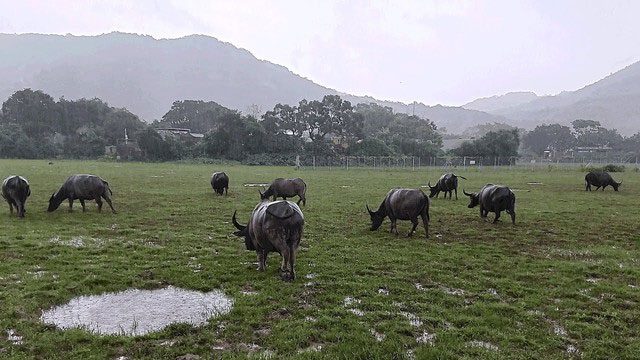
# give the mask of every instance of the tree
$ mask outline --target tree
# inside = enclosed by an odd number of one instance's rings
[[[356,104],[355,111],[363,116],[363,136],[366,138],[377,137],[386,129],[388,129],[389,125],[394,121],[395,117],[392,107],[384,107],[374,103],[366,104]]]
[[[178,154],[174,153],[172,146],[167,142],[152,128],[148,127],[140,132],[138,135],[138,145],[143,152],[144,152],[147,159],[157,161],[163,161],[172,160],[178,158]]]
[[[465,142],[459,147],[451,151],[456,155],[461,156],[485,157],[496,158],[500,158],[500,163],[504,164],[508,162],[508,158],[518,156],[519,135],[517,130],[501,130],[496,132],[489,132],[479,139],[469,142]]]
[[[262,117],[262,124],[266,133],[271,134],[282,134],[291,135],[300,139],[307,129],[306,125],[302,120],[298,113],[298,109],[285,104],[276,104],[274,109],[265,113]]]
[[[194,132],[204,133],[217,127],[220,119],[225,115],[236,112],[222,106],[213,101],[207,102],[200,100],[196,101],[192,100],[185,100],[181,101],[175,101],[172,105],[171,109],[164,115],[159,125],[170,127],[187,128]]]
[[[576,134],[576,141],[578,146],[585,147],[599,147],[610,146],[614,148],[617,148],[622,145],[623,137],[618,133],[616,129],[607,129],[601,126],[600,122],[592,120],[583,120],[579,119],[572,122],[573,127]]]
[[[232,113],[223,116],[219,121],[220,123],[217,129],[212,130],[205,135],[203,142],[204,152],[211,157],[222,157],[234,160],[243,160],[247,155],[264,152],[265,147],[264,145],[265,133],[260,124],[255,118],[248,116],[244,117],[236,113]]]
[[[565,151],[571,149],[576,143],[576,138],[569,127],[558,124],[551,124],[549,125],[539,125],[533,130],[525,134],[522,139],[524,146],[536,154],[541,155],[545,152],[543,151],[550,149],[556,151]]]
[[[59,108],[53,98],[39,90],[24,89],[16,92],[3,103],[2,108],[3,115],[2,120],[3,123],[17,124],[21,126],[27,136],[37,138],[42,138],[50,135],[59,130],[61,122]]]

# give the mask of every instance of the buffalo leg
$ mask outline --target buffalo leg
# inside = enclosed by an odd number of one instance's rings
[[[481,218],[485,218],[486,216],[483,206],[480,206],[480,214]]]
[[[411,237],[415,231],[417,227],[418,223],[418,219],[416,218],[412,219],[411,220],[411,221],[413,225],[411,230],[407,235],[407,237]]]
[[[591,185],[588,183],[587,182],[585,189],[585,191],[591,191]]]
[[[281,275],[280,273],[281,279],[282,279],[286,281],[291,281],[292,279],[291,277],[292,275],[290,271],[291,249],[287,246],[285,246],[281,251],[281,255],[283,259],[283,265],[281,269]]]
[[[225,195],[228,195],[228,187],[227,187],[223,190],[225,190]]]
[[[265,271],[266,267],[267,253],[267,251],[263,250],[259,250],[257,251],[258,265],[258,271]]]
[[[85,201],[83,199],[79,199],[80,202],[82,207],[82,211],[85,212],[86,210],[85,205]]]
[[[496,214],[495,218],[493,222],[494,224],[497,223],[501,213],[501,211],[496,211],[496,213],[494,214]]]
[[[458,200],[457,189],[456,187],[454,190],[455,192],[456,200]]]
[[[512,224],[516,225],[515,224],[515,220],[516,216],[515,211],[511,210],[513,211],[510,211],[511,221],[512,219]]]
[[[425,230],[425,237],[428,238],[429,236],[428,229],[429,225],[428,224],[429,222],[428,215],[424,213],[422,215],[421,213],[422,223],[423,221],[423,226]]]
[[[69,199],[68,202],[69,200],[69,210],[67,211],[71,212],[73,211],[72,209],[73,203],[73,199]]]
[[[13,214],[13,204],[10,202],[8,202],[10,209],[10,213]]]
[[[295,273],[294,266],[296,259],[296,249],[292,247],[290,250],[290,260],[289,258],[290,273],[291,281],[295,280]]]
[[[595,190],[596,191],[598,191],[600,188],[600,186],[597,186]]]
[[[98,207],[98,211],[99,213],[101,212],[103,203],[100,197],[101,196],[99,196],[95,198],[96,203]]]
[[[106,196],[104,196],[104,198],[107,203],[110,207],[112,211],[113,214],[117,214],[117,212],[114,208],[112,204],[112,202],[110,198]],[[100,203],[100,207],[101,209],[101,205]]]

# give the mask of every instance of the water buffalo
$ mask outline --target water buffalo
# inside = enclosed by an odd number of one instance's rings
[[[500,217],[501,211],[506,211],[511,217],[512,223],[515,224],[515,202],[516,200],[515,195],[508,187],[500,185],[487,184],[477,193],[467,193],[463,190],[464,194],[470,197],[470,203],[467,208],[472,208],[478,205],[480,206],[480,215],[482,218],[486,218],[489,212],[495,212],[495,217],[493,223],[496,223]]]
[[[281,278],[286,281],[293,281],[295,277],[294,265],[297,251],[303,233],[304,221],[304,216],[298,205],[290,201],[282,200],[271,202],[263,199],[254,209],[247,225],[241,225],[237,222],[235,210],[231,220],[238,230],[233,234],[245,239],[246,250],[255,250],[258,258],[258,271],[265,271],[268,252],[278,252],[282,257]]]
[[[428,231],[429,215],[429,198],[419,189],[393,189],[389,191],[376,212],[370,210],[367,204],[366,207],[372,220],[371,230],[377,230],[381,225],[385,217],[389,217],[391,224],[390,231],[398,235],[398,231],[396,225],[396,220],[411,220],[413,226],[407,237],[411,236],[415,231],[418,224],[418,216],[421,216],[425,231],[426,237],[429,237]]]
[[[298,205],[302,202],[303,205],[306,205],[306,199],[305,195],[306,191],[306,183],[300,178],[289,179],[277,178],[270,184],[268,189],[264,193],[260,193],[262,199],[267,199],[272,196],[274,201],[279,197],[282,197],[285,201],[288,197],[299,196]]]
[[[25,214],[25,205],[27,198],[31,193],[28,181],[23,176],[10,176],[5,179],[2,184],[2,197],[6,200],[9,205],[11,214],[13,214],[13,208],[15,205],[18,217],[24,218]]]
[[[211,185],[215,193],[219,195],[223,195],[223,192],[228,195],[228,189],[229,179],[226,173],[222,172],[214,172],[211,178]]]
[[[455,192],[456,200],[458,199],[457,194],[458,182],[458,178],[466,179],[465,177],[459,176],[452,173],[442,174],[435,186],[431,186],[429,181],[428,185],[430,189],[430,193],[429,197],[432,198],[435,196],[437,198],[440,192],[444,192],[444,198],[446,199],[447,192],[449,195],[449,199],[451,199],[453,190]]]
[[[596,191],[601,187],[603,192],[606,186],[613,186],[614,191],[618,191],[618,187],[623,183],[614,181],[610,174],[606,172],[589,172],[585,177],[585,183],[586,187],[585,191],[591,191],[591,185],[596,186]]]
[[[117,213],[112,204],[111,198],[112,192],[107,182],[95,175],[80,174],[70,176],[64,183],[59,190],[52,195],[49,201],[49,206],[47,211],[51,212],[57,209],[64,200],[68,198],[69,204],[69,210],[71,213],[74,199],[79,199],[84,213],[85,209],[85,200],[95,200],[98,206],[98,211],[101,212],[102,204],[101,198],[105,199],[114,214]]]

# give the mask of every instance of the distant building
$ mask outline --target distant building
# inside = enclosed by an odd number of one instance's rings
[[[159,128],[155,130],[164,138],[167,136],[177,136],[184,139],[196,140],[197,141],[203,138],[205,134],[197,133],[192,133],[190,129],[184,128]]]

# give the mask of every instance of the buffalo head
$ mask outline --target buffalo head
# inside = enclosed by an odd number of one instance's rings
[[[439,192],[438,190],[439,188],[437,183],[436,186],[432,186],[431,187],[430,182],[428,182],[428,186],[430,190],[430,194],[429,197],[432,198]]]
[[[464,196],[465,195],[470,197],[470,202],[468,206],[468,208],[472,208],[478,205],[479,205],[479,195],[476,193],[465,193],[467,192],[463,189]]]
[[[62,198],[57,196],[57,193],[54,193],[49,200],[49,205],[47,210],[48,212],[52,212],[56,210],[59,207],[63,200]]]
[[[366,208],[371,218],[371,222],[372,222],[370,230],[374,231],[378,229],[381,225],[385,217],[384,213],[378,209],[378,211],[374,212],[369,209],[368,205],[367,203]]]
[[[239,224],[236,219],[236,215],[237,211],[234,211],[234,213],[232,217],[232,222],[238,231],[233,232],[234,235],[240,237],[244,237],[245,241],[245,245],[247,250],[256,250],[255,246],[254,246],[250,236],[250,234],[248,230],[248,227],[243,225]]]
[[[611,184],[614,189],[614,191],[618,191],[619,186],[622,184],[622,181],[618,182],[612,181],[612,184]]]

